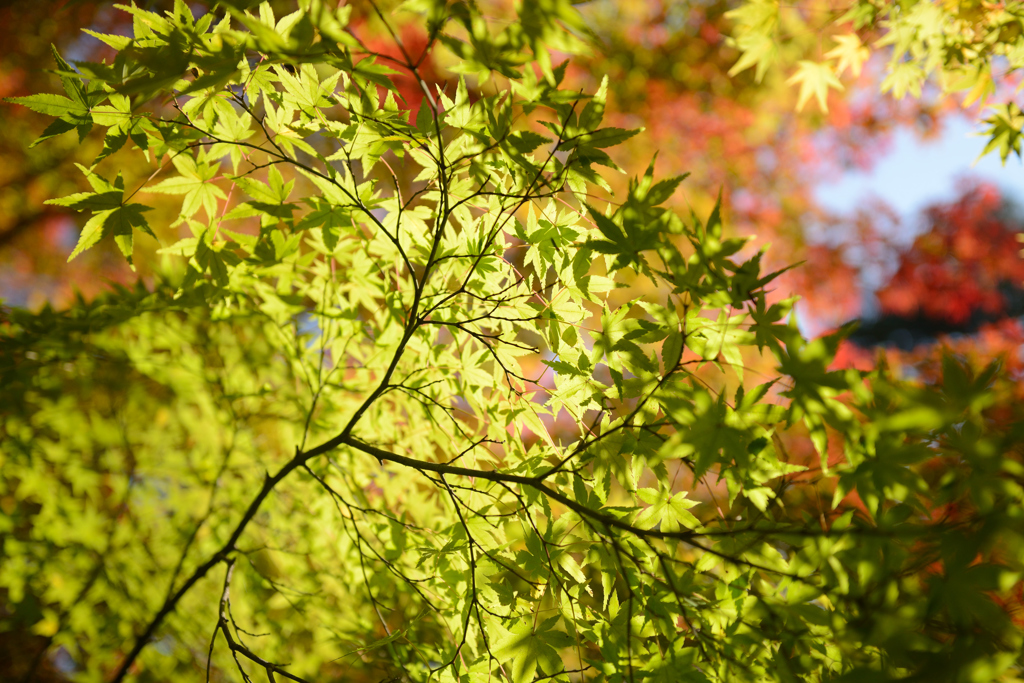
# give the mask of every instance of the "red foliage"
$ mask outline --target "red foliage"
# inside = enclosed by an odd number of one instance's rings
[[[835,327],[859,315],[862,297],[857,268],[846,261],[840,251],[818,245],[807,248],[806,261],[791,274],[790,278],[794,291],[801,293],[802,297],[800,314],[809,308],[812,314],[800,318],[805,331],[813,335],[825,328]]]
[[[368,52],[367,56],[376,56],[378,63],[400,72],[392,76],[400,97],[398,104],[400,108],[412,110],[414,118],[425,96],[422,86],[407,65],[411,61],[417,68],[417,72],[434,94],[435,84],[445,84],[447,79],[441,75],[434,63],[431,52],[434,46],[428,43],[428,35],[422,26],[408,24],[397,29],[401,45],[389,34],[370,30],[365,21],[353,22],[353,30],[360,38]]]
[[[840,345],[830,367],[831,370],[835,370],[849,368],[865,371],[870,371],[875,365],[875,354],[872,352],[848,341],[844,341]]]
[[[909,317],[920,314],[929,319],[945,321],[954,325],[964,324],[976,313],[999,315],[1006,312],[1006,299],[1000,288],[1001,283],[1024,283],[1024,261],[1019,256],[1014,230],[1000,213],[1003,203],[999,191],[991,185],[979,184],[966,189],[958,200],[950,204],[931,207],[925,212],[931,229],[916,239],[912,248],[903,254],[897,271],[885,288],[877,293],[883,313]]]
[[[1015,625],[1019,627],[1024,627],[1024,582],[1018,582],[1004,595],[991,595],[993,601],[1001,607],[1007,614]]]

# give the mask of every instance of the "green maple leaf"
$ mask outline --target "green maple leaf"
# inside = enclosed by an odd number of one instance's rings
[[[755,80],[760,83],[767,70],[778,57],[778,47],[775,37],[779,19],[779,3],[774,0],[754,0],[728,12],[724,15],[735,23],[734,36],[735,45],[742,53],[740,58],[730,70],[728,75],[733,76],[751,67],[755,67]]]
[[[800,84],[797,106],[797,110],[801,111],[812,94],[816,99],[822,111],[827,112],[827,93],[829,88],[841,91],[845,89],[835,74],[830,63],[819,63],[807,60],[800,60],[797,71],[786,83],[791,84]]]
[[[984,121],[990,127],[979,135],[987,136],[989,140],[979,158],[998,148],[1001,160],[1004,166],[1011,152],[1021,158],[1021,146],[1022,128],[1024,128],[1024,113],[1015,103],[1011,102],[1004,105],[994,108],[995,113]]]
[[[336,206],[318,197],[313,197],[306,200],[312,209],[297,223],[296,230],[303,230],[320,227],[322,231],[323,240],[328,249],[333,251],[343,230],[349,230],[353,224],[350,209]]]
[[[870,56],[870,50],[863,45],[858,35],[853,33],[835,36],[834,41],[838,44],[835,48],[825,54],[826,57],[838,59],[837,73],[841,74],[849,69],[854,77],[859,77],[864,63]]]
[[[150,207],[135,203],[124,203],[124,186],[120,173],[112,183],[79,164],[95,191],[77,193],[61,198],[49,200],[45,203],[71,208],[77,211],[88,210],[94,212],[83,228],[77,244],[68,259],[69,262],[81,253],[95,245],[107,234],[113,234],[117,245],[131,264],[133,249],[133,230],[139,229],[155,237],[143,215]]]
[[[132,114],[129,98],[116,94],[110,96],[110,104],[94,107],[92,111],[93,118],[96,124],[108,127],[103,149],[96,159],[94,165],[103,159],[121,149],[130,138],[139,148],[144,150],[148,148],[148,140],[143,128],[143,117]]]
[[[700,521],[688,510],[697,505],[698,501],[687,499],[685,493],[681,492],[670,496],[669,492],[648,488],[637,489],[637,494],[640,499],[649,504],[649,507],[641,511],[635,522],[639,528],[650,529],[660,524],[660,531],[673,532],[678,531],[681,526],[690,529],[700,527]]]
[[[191,218],[201,207],[205,210],[208,217],[212,219],[216,215],[217,199],[226,199],[224,192],[211,181],[217,174],[220,164],[212,163],[198,162],[189,155],[180,154],[173,157],[172,162],[181,175],[167,179],[147,188],[146,192],[165,194],[177,194],[184,195],[181,212],[182,217]]]
[[[21,97],[5,98],[5,101],[22,105],[38,113],[58,117],[77,114],[86,115],[88,110],[81,104],[61,95],[46,93]]]
[[[502,636],[495,641],[493,655],[501,662],[511,662],[511,678],[514,683],[528,683],[534,680],[537,669],[550,676],[563,669],[563,661],[554,647],[564,647],[571,644],[571,638],[563,632],[552,629],[559,617],[547,620],[538,626],[534,625],[532,618],[527,617],[519,620],[509,631],[499,626]]]
[[[75,72],[53,47],[53,55],[57,64],[61,82],[67,96],[44,93],[21,97],[4,98],[4,101],[19,104],[41,114],[57,117],[29,147],[33,147],[43,141],[77,128],[80,141],[92,129],[93,121],[90,110],[90,100],[96,100],[96,93],[88,93],[79,80],[73,76]]]
[[[882,93],[891,91],[895,98],[900,99],[909,92],[916,97],[921,96],[921,87],[926,75],[924,70],[917,64],[910,62],[905,62],[896,65],[882,83],[881,88]]]
[[[736,44],[742,51],[741,57],[729,71],[729,75],[733,76],[751,67],[755,67],[755,80],[761,83],[765,74],[778,57],[778,47],[775,41],[767,36],[750,34],[736,40]]]

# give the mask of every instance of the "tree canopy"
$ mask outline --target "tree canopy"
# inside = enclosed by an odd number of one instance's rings
[[[62,91],[12,97],[10,102],[50,118],[38,147],[103,138],[79,169],[81,191],[49,198],[48,205],[83,214],[70,262],[111,244],[146,278],[61,308],[4,308],[0,326],[0,377],[6,396],[0,416],[0,615],[6,630],[36,633],[45,643],[17,674],[30,680],[62,655],[65,674],[80,680],[596,681],[1011,681],[1021,676],[1021,521],[1024,505],[1021,422],[1003,412],[1018,386],[998,361],[976,364],[950,352],[935,360],[931,382],[909,381],[882,364],[863,371],[834,362],[849,327],[810,341],[799,332],[775,257],[725,228],[721,203],[680,212],[677,197],[687,175],[660,176],[658,159],[622,173],[614,155],[640,131],[606,123],[610,94],[625,85],[603,78],[588,91],[572,84],[574,59],[594,34],[569,0],[472,3],[414,0],[400,6],[223,2],[201,13],[179,0],[166,13],[125,5],[131,35],[92,33],[111,50],[100,62],[52,57]],[[761,26],[748,3],[734,10],[740,61],[723,69],[771,68],[753,45]],[[802,77],[797,105],[825,98]],[[919,273],[909,257],[891,296]]]

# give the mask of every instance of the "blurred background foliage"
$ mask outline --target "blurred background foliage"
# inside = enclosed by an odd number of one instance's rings
[[[959,193],[928,209],[913,226],[883,206],[864,206],[851,215],[833,215],[815,202],[815,185],[853,168],[869,168],[883,156],[894,132],[910,128],[922,136],[934,136],[966,106],[980,120],[982,101],[1013,90],[1014,73],[988,70],[983,84],[949,92],[936,80],[923,80],[921,96],[898,99],[880,91],[887,78],[891,47],[860,55],[856,69],[834,70],[844,89],[825,87],[826,110],[816,105],[817,91],[800,107],[802,83],[778,63],[825,62],[835,35],[851,35],[853,21],[837,26],[827,41],[823,33],[841,14],[836,2],[798,2],[771,65],[736,70],[746,51],[735,38],[745,19],[734,11],[757,3],[727,1],[593,0],[578,5],[593,33],[590,54],[569,64],[566,79],[591,92],[609,76],[608,126],[647,128],[612,155],[626,173],[604,198],[612,196],[656,154],[659,174],[691,173],[674,199],[678,209],[707,215],[720,192],[730,231],[751,237],[750,253],[770,242],[768,268],[802,262],[776,282],[777,298],[800,295],[799,321],[811,335],[823,334],[858,319],[861,327],[840,347],[834,367],[853,367],[917,381],[936,390],[955,393],[963,379],[942,358],[956,357],[971,374],[999,361],[985,418],[996,430],[1013,430],[1024,419],[1024,331],[1019,320],[1024,311],[1024,265],[1017,253],[1022,217],[1012,201],[991,185],[967,182]],[[73,163],[90,164],[104,143],[95,135],[69,135],[27,150],[50,120],[23,107],[2,106],[0,118],[0,295],[7,306],[64,308],[77,297],[89,301],[112,286],[141,280],[152,287],[164,261],[155,250],[178,239],[173,208],[152,195],[146,200],[157,209],[148,217],[162,244],[139,240],[133,273],[109,240],[67,264],[85,217],[42,201],[81,189],[84,181]],[[0,98],[56,90],[50,44],[72,61],[98,61],[112,53],[103,43],[78,31],[81,25],[108,34],[128,34],[131,20],[108,3],[5,0],[0,6]],[[17,630],[0,594],[0,680],[16,680],[37,664],[39,680],[61,680],[60,662],[39,655],[49,644],[46,632]],[[120,438],[113,414],[105,415],[102,402],[132,403],[123,391],[145,392],[146,382],[127,383],[117,361],[73,350],[74,358],[52,359],[54,392],[61,392],[61,362],[100,362],[87,400],[96,403],[94,430],[106,431],[112,444]],[[353,0],[355,26],[368,48],[396,55],[394,41],[380,31],[369,8]],[[817,486],[812,475],[786,501],[815,515],[830,514],[827,503],[835,492]],[[422,74],[453,92],[459,65],[430,52]],[[793,431],[781,436],[795,461],[816,459],[806,435]],[[402,41],[413,55],[427,46],[424,26],[400,26]],[[1002,597],[1007,614],[1024,626],[1020,583]],[[416,83],[397,79],[405,106],[417,110],[423,97]],[[138,405],[175,410],[173,396],[138,395]],[[120,455],[98,469],[130,467],[130,444],[122,443]],[[126,186],[144,181],[145,168],[124,168]],[[751,357],[750,377],[773,371]],[[401,182],[413,181],[398,159],[391,161]],[[97,553],[115,529],[97,529]],[[225,444],[197,444],[211,459]],[[172,3],[155,0],[139,6],[161,11]],[[142,539],[148,553],[161,546],[160,539]],[[198,447],[184,434],[164,437]],[[195,363],[225,363],[196,353]],[[9,513],[14,502],[0,498],[0,510]],[[937,510],[936,516],[959,514],[957,510]],[[164,566],[166,558],[153,557],[154,566]],[[198,15],[204,3],[189,3]],[[34,362],[28,353],[14,362]],[[270,406],[252,405],[254,415]],[[870,44],[870,25],[861,43]]]

